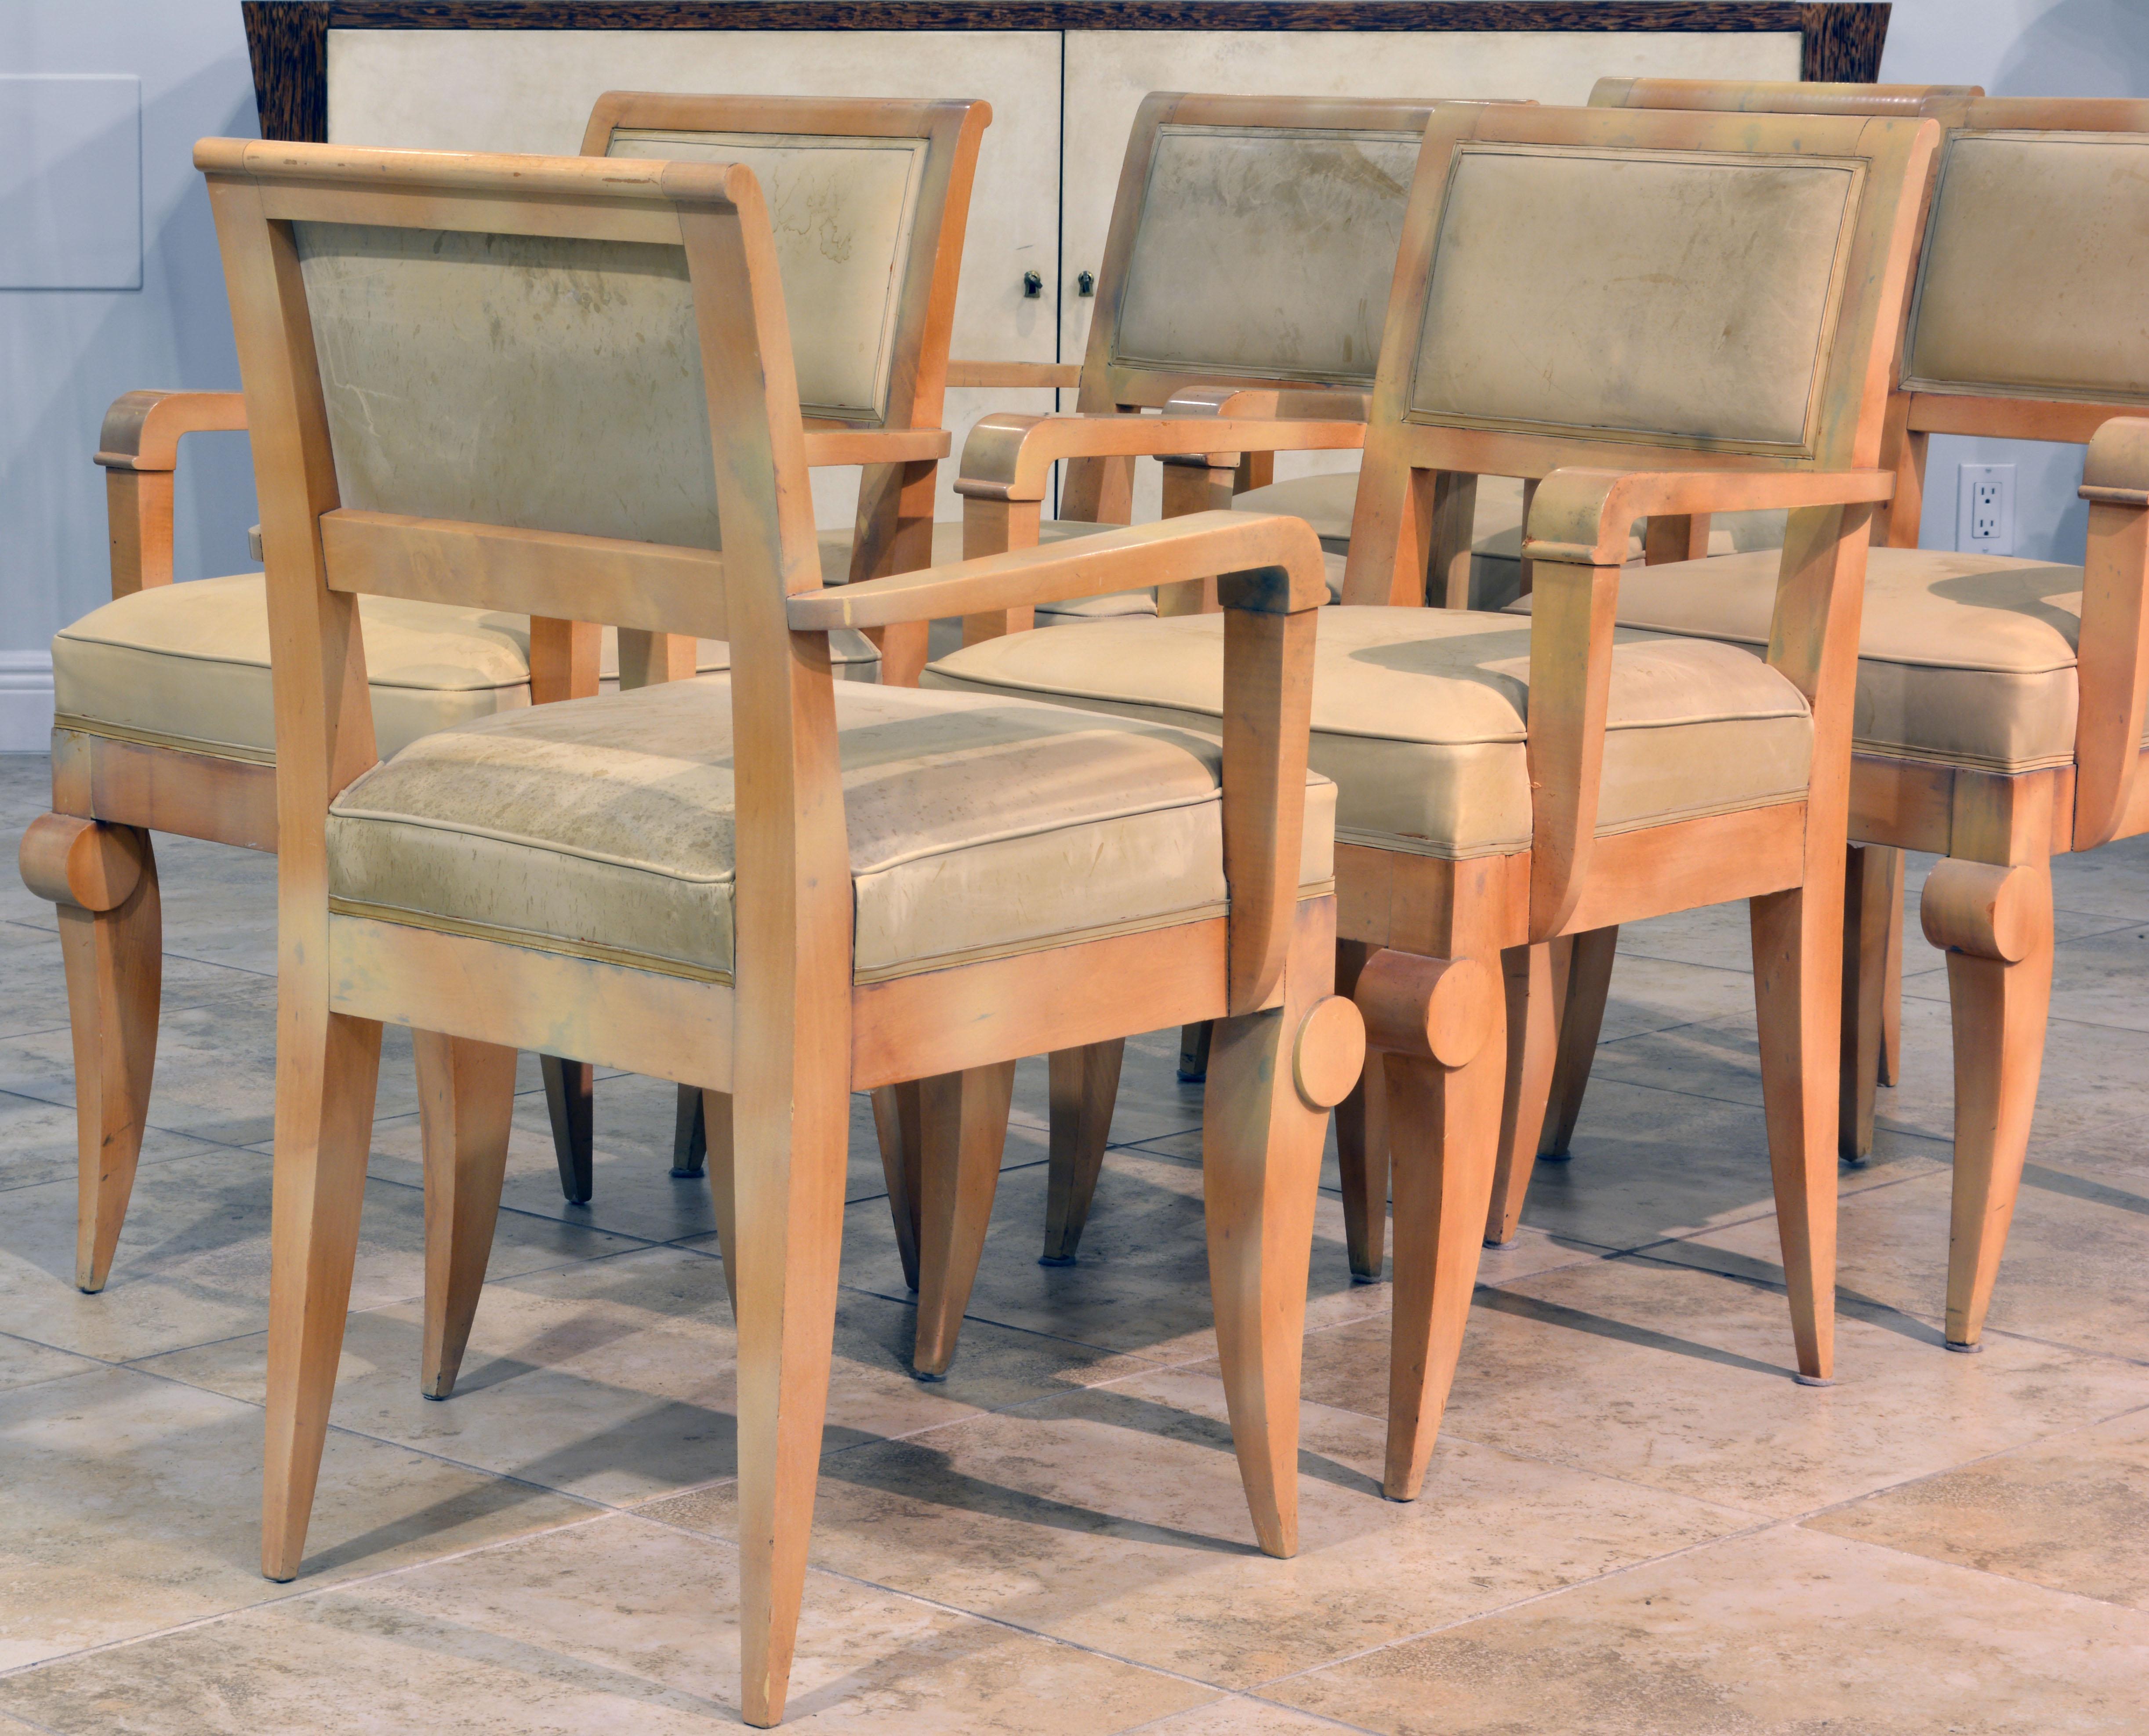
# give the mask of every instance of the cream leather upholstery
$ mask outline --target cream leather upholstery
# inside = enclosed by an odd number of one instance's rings
[[[1476,608],[1504,607],[1518,592],[1522,533],[1522,486],[1520,479],[1487,476],[1478,478],[1473,529],[1472,602]],[[1232,510],[1280,513],[1306,519],[1331,559],[1331,595],[1341,599],[1342,558],[1347,556],[1358,475],[1352,471],[1294,478],[1247,491],[1233,499]],[[1744,549],[1778,547],[1783,541],[1785,516],[1781,511],[1716,515],[1710,526],[1709,551],[1712,557]],[[1629,545],[1629,559],[1638,561],[1643,552],[1638,525]]]
[[[722,676],[504,714],[422,738],[350,787],[332,806],[328,828],[331,906],[715,979],[732,969],[734,799],[730,678]],[[872,686],[838,686],[837,711],[855,903],[855,970],[861,981],[1213,915],[1224,911],[1218,748],[1200,736],[1049,706]],[[1332,881],[1333,786],[1310,778],[1301,875],[1309,890]]]
[[[2149,279],[2149,136],[1955,133],[1947,139],[1915,299],[1906,373],[1914,388],[2040,398],[2087,397],[2104,402],[2149,397],[2149,325],[2139,314],[2141,284]]]
[[[2012,772],[2073,762],[2077,714],[2076,657],[2083,580],[2081,567],[1950,551],[1875,548],[1868,552],[1854,738],[1857,752]],[[1623,624],[1761,647],[1767,642],[1778,570],[1777,557],[1766,553],[1638,569],[1623,576],[1618,614]]]
[[[622,128],[611,132],[608,156],[743,163],[753,170],[769,208],[803,412],[880,424],[885,418],[901,287],[905,280],[929,143],[917,138],[667,131]]]
[[[1584,148],[1472,143],[1459,147],[1445,204],[1408,400],[1412,420],[1710,439],[1760,450],[1806,450],[1821,358],[1827,351],[1857,176],[1848,164],[1691,155],[1646,161]],[[1719,269],[1696,269],[1692,238],[1704,225]]]
[[[1110,352],[1113,363],[1192,373],[1371,385],[1377,364],[1384,313],[1420,141],[1417,133],[1165,123],[1160,127]]]
[[[1337,839],[1450,859],[1505,853],[1528,846],[1532,818],[1525,747],[1528,678],[1527,625],[1502,613],[1346,605],[1321,611],[1316,650],[1311,765],[1337,781]],[[1598,829],[1613,833],[1668,820],[1803,798],[1812,752],[1810,717],[1801,695],[1757,657],[1727,646],[1623,633],[1615,652]],[[965,648],[929,667],[926,686],[973,694],[1016,695],[1178,724],[1212,734],[1220,730],[1222,616],[1072,625],[1055,632],[1013,635]]]
[[[274,737],[264,576],[254,573],[152,587],[111,601],[62,631],[53,642],[57,722],[60,727],[263,763],[273,762]],[[367,596],[360,599],[379,752],[386,757],[418,737],[530,703],[526,616]],[[878,654],[862,634],[831,636],[841,673],[852,680],[878,680]],[[701,672],[729,667],[728,647],[703,640],[696,661]],[[617,682],[617,635],[606,628],[601,653],[601,677]],[[834,558],[848,559],[848,538],[834,533]]]

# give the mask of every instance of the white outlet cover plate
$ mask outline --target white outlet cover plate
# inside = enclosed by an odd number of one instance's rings
[[[1959,468],[1957,550],[1988,555],[2012,556],[2016,547],[2015,465],[1961,465]]]

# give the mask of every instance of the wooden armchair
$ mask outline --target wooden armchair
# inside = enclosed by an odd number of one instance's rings
[[[1324,581],[1317,543],[1297,521],[1215,514],[855,585],[825,586],[807,486],[811,457],[767,204],[743,164],[460,155],[210,140],[198,146],[223,250],[256,455],[274,657],[280,965],[263,1567],[277,1580],[298,1572],[345,1326],[383,1021],[413,1025],[425,1069],[429,1260],[481,1271],[499,1192],[515,1052],[526,1048],[667,1076],[711,1091],[712,1165],[737,1310],[743,1712],[757,1725],[780,1718],[801,1598],[832,1352],[850,1091],[894,1079],[924,1079],[929,1140],[966,1173],[996,1150],[1014,1057],[1193,1017],[1220,1017],[1206,1131],[1211,1270],[1233,1433],[1261,1547],[1295,1549],[1297,1381],[1314,1197],[1326,1113],[1363,1053],[1356,1010],[1332,995],[1331,787],[1306,772],[1307,684]],[[833,679],[830,635],[1182,579],[1222,568],[1233,717],[1223,745],[1162,727]],[[491,717],[420,737],[378,764],[362,596],[510,610],[728,642],[730,673]],[[474,404],[487,410],[471,463],[440,465],[433,419]],[[83,891],[108,898],[124,860],[88,852]],[[430,1347],[451,1370],[466,1317]],[[1039,876],[1061,877],[1040,923]]]
[[[1418,1492],[1465,1323],[1493,1175],[1508,1049],[1503,978],[1544,991],[1555,940],[1620,919],[1744,898],[1751,901],[1769,1130],[1799,1378],[1823,1382],[1831,1372],[1840,913],[1856,634],[1870,512],[1895,486],[1880,465],[1887,378],[1936,128],[1929,123],[1441,105],[1427,128],[1388,307],[1341,606],[1324,611],[1313,679],[1311,763],[1338,781],[1339,984],[1353,990],[1383,1064],[1394,1166],[1395,1299],[1387,1492],[1402,1500]],[[1214,616],[1089,623],[977,643],[928,667],[927,685],[1229,728]],[[1634,520],[1769,507],[1789,512],[1766,655],[1701,641],[1629,644],[1613,627]],[[1532,616],[1422,606],[1467,551],[1469,491],[1480,473],[1537,481],[1530,528]]]
[[[2144,541],[2149,510],[2149,362],[2136,311],[2149,254],[2136,239],[2149,224],[2149,103],[1988,98],[1972,89],[1607,80],[1593,101],[1699,110],[1928,113],[1946,128],[1890,405],[1885,461],[1898,476],[1886,541],[1870,564],[1851,782],[1841,1101],[1843,1155],[1870,1151],[1877,1081],[1893,1070],[1890,1027],[1899,1009],[1903,848],[1941,853],[1920,901],[1926,938],[1946,952],[1954,1029],[1955,1146],[1945,1340],[1954,1349],[1977,1346],[2020,1184],[2042,1054],[2053,960],[2049,857],[2149,830],[2149,782],[2136,775],[2144,748]],[[2086,443],[2087,566],[1918,549],[1927,440],[1933,432]],[[1765,562],[1749,556],[1700,575],[1685,565],[1653,567],[1622,589],[1622,623],[1758,646],[1767,635]],[[1545,1145],[1572,1129],[1588,1078],[1588,1050],[1563,1046]],[[1570,994],[1563,1016],[1593,1026],[1608,987],[1611,935],[1586,936],[1605,964]],[[1526,1153],[1507,1201],[1508,1234],[1528,1178]]]
[[[77,1284],[92,1292],[105,1284],[132,1188],[154,1069],[161,963],[159,889],[149,833],[161,830],[259,850],[275,848],[269,621],[259,573],[171,585],[173,487],[179,442],[186,433],[247,426],[240,394],[152,391],[124,395],[107,415],[98,460],[108,474],[114,599],[56,637],[53,813],[33,823],[22,848],[25,879],[58,906],[76,1055],[80,1180]],[[856,537],[837,532],[819,539],[824,570],[841,579],[925,564],[934,461],[949,450],[939,421],[949,322],[976,153],[990,112],[983,102],[840,102],[609,93],[595,104],[584,148],[591,154],[692,156],[718,148],[757,164],[780,198],[817,197],[854,244],[839,267],[808,225],[791,226],[780,248],[814,398],[809,463],[868,465]],[[374,599],[373,700],[379,738],[390,751],[426,732],[523,705],[727,666],[726,649],[544,618]],[[546,1071],[563,1190],[571,1201],[591,1197],[589,1072],[548,1056]],[[128,863],[124,896],[73,878],[68,863],[95,859]],[[871,680],[881,662],[871,644],[848,634],[836,652],[846,676]],[[887,659],[898,674],[923,660],[924,629],[899,628]],[[683,1116],[674,1167],[695,1173],[692,1114]]]

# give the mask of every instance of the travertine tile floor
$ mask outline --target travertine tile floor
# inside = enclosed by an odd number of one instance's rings
[[[1215,1379],[1199,1219],[1198,1094],[1174,1083],[1171,1033],[1137,1045],[1080,1265],[1041,1268],[1043,1082],[1026,1066],[994,1235],[953,1379],[921,1386],[903,1370],[909,1321],[866,1115],[856,1118],[841,1337],[791,1723],[847,1730],[1277,1736],[1331,1728],[1462,1736],[1903,1736],[2149,1730],[2149,848],[2137,843],[2058,868],[2062,947],[2036,1149],[1983,1356],[1940,1349],[1950,1097],[1944,970],[1912,929],[1903,1086],[1884,1095],[1875,1160],[1844,1176],[1839,1384],[1794,1386],[1762,1139],[1743,913],[1717,909],[1632,930],[1573,1162],[1540,1170],[1517,1248],[1491,1255],[1426,1497],[1407,1507],[1379,1498],[1387,1292],[1347,1284],[1335,1200],[1324,1199],[1306,1360],[1303,1553],[1285,1564],[1252,1552]],[[704,1186],[667,1178],[670,1087],[625,1077],[602,1082],[595,1205],[562,1205],[531,1076],[491,1276],[457,1397],[429,1405],[415,1391],[422,1212],[408,1044],[390,1035],[350,1330],[305,1574],[278,1588],[255,1573],[274,999],[270,863],[166,839],[166,1007],[150,1135],[110,1289],[93,1299],[73,1290],[72,1066],[50,909],[0,879],[0,1732],[667,1732],[719,1728],[735,1718],[732,1329]],[[0,831],[11,838],[45,803],[43,760],[0,760]]]

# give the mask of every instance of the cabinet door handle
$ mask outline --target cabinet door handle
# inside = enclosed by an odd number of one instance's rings
[[[1095,288],[1095,276],[1091,271],[1085,270],[1078,274],[1077,283],[1078,296],[1085,298],[1094,297]]]
[[[1041,297],[1044,282],[1040,274],[1034,269],[1024,271],[1022,278],[1023,294],[1025,299],[1038,299]]]

